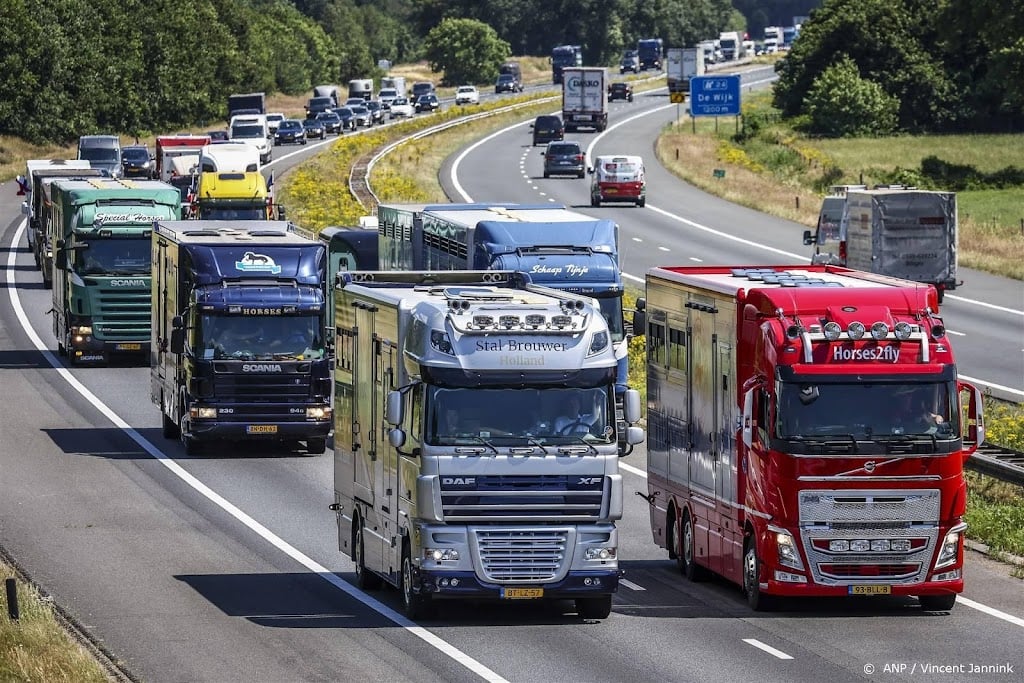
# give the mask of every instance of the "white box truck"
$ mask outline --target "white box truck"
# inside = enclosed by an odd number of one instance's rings
[[[604,67],[566,67],[563,71],[562,116],[566,132],[574,132],[581,127],[592,128],[599,132],[605,130],[608,121],[607,100],[607,75]]]
[[[704,52],[702,48],[693,47],[691,48],[669,48],[667,59],[667,83],[669,92],[690,92],[690,79],[695,76],[703,76],[705,72]]]
[[[951,290],[963,282],[957,282],[958,248],[958,225],[956,194],[951,192],[910,189],[873,189],[847,192],[845,207],[840,227],[840,255],[847,267],[934,285],[941,304],[945,290]]]

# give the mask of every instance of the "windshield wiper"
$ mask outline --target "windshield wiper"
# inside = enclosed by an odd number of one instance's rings
[[[534,438],[530,437],[527,438],[527,442],[532,445],[540,448],[545,454],[549,454],[549,452],[542,442]]]
[[[495,454],[499,454],[498,449],[490,442],[482,437],[478,436],[474,436],[470,437],[467,437],[491,449]]]

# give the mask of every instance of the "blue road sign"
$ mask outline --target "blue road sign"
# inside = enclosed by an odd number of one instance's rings
[[[715,116],[740,115],[740,75],[726,75],[724,76],[696,76],[691,78],[690,107],[692,116]]]

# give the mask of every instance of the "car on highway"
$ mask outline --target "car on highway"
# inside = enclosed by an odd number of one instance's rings
[[[127,178],[135,178],[150,179],[155,178],[155,159],[147,146],[143,145],[131,145],[121,148],[121,157],[122,177]]]
[[[462,85],[457,88],[455,96],[455,102],[457,105],[468,104],[479,104],[479,92],[475,85]]]
[[[640,67],[639,58],[636,50],[627,50],[624,54],[620,62],[620,74],[624,74],[628,71],[634,73],[639,73]]]
[[[537,117],[531,125],[532,135],[532,145],[544,144],[554,141],[560,141],[564,139],[564,124],[561,118],[556,115],[542,115]]]
[[[351,107],[357,105],[361,105],[365,104],[366,100],[362,97],[348,97],[345,101],[341,106]]]
[[[365,99],[362,104],[350,105],[348,107],[352,112],[356,127],[369,127],[372,123],[372,117],[370,111],[365,105]]]
[[[518,80],[515,74],[504,73],[499,75],[495,83],[495,93],[498,94],[505,92],[510,92],[514,93],[524,91],[524,86]]]
[[[548,178],[554,175],[573,175],[579,178],[584,178],[586,174],[586,155],[578,141],[561,141],[548,143],[542,154],[544,158],[543,177]]]
[[[630,202],[641,207],[645,206],[646,200],[645,172],[642,157],[634,155],[600,155],[594,158],[594,166],[586,170],[592,177],[590,189],[590,198],[591,206],[598,207],[604,202]]]
[[[274,113],[268,113],[266,116],[268,127],[271,133],[274,133],[277,129],[280,123],[287,118],[283,113],[276,112]]]
[[[393,119],[413,116],[414,112],[413,106],[407,98],[400,97],[393,100],[389,109],[389,118]]]
[[[435,87],[432,81],[421,81],[413,84],[411,92],[411,100],[415,102],[421,96],[425,94],[430,94],[435,92]]]
[[[440,109],[440,102],[436,94],[432,93],[422,95],[416,100],[415,109],[416,113],[426,112],[431,113]]]
[[[330,133],[340,134],[343,132],[344,124],[342,117],[337,112],[336,110],[317,113],[316,118],[324,124],[325,132]]]
[[[632,102],[633,100],[633,90],[632,85],[627,82],[620,81],[611,83],[608,88],[608,102],[623,99]]]
[[[334,113],[341,119],[342,125],[342,131],[347,130],[355,130],[357,126],[355,114],[351,106],[344,105],[330,110]]]
[[[286,143],[307,145],[307,134],[302,122],[296,119],[286,119],[279,122],[274,135],[274,144],[279,146]]]
[[[371,117],[371,125],[384,123],[385,117],[385,109],[381,102],[377,100],[371,100],[366,102],[366,106],[370,113]]]
[[[379,100],[384,109],[389,109],[393,100],[399,97],[398,89],[392,88],[385,88],[380,90],[378,97]]]
[[[325,128],[323,122],[313,118],[307,118],[302,122],[306,133],[307,139],[314,138],[324,139],[326,135]]]

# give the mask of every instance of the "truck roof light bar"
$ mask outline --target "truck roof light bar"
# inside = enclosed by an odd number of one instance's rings
[[[847,332],[850,339],[856,341],[862,339],[866,331],[866,328],[864,324],[858,321],[853,321],[848,325]]]
[[[878,340],[884,339],[888,336],[889,330],[888,325],[882,321],[877,321],[871,325],[871,335],[873,339]]]

